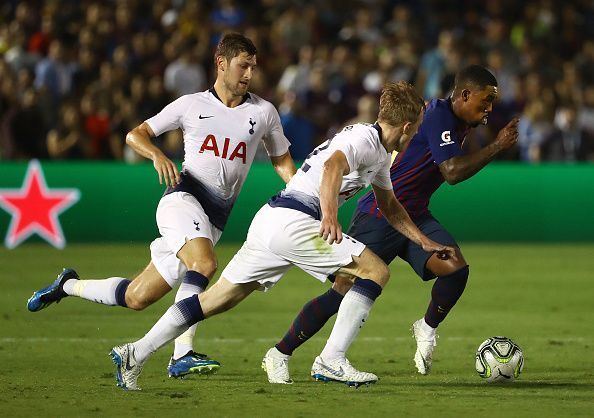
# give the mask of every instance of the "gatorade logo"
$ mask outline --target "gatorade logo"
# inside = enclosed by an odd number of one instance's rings
[[[454,141],[451,140],[451,133],[448,129],[447,131],[442,132],[441,136],[441,140],[443,141],[440,145],[440,146],[451,145],[449,144],[454,144]]]

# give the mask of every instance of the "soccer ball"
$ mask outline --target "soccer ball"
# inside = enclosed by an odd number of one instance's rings
[[[487,339],[479,346],[476,355],[475,367],[480,377],[490,382],[510,382],[519,376],[523,368],[524,362],[523,354],[519,346],[510,339],[502,336],[496,336]]]

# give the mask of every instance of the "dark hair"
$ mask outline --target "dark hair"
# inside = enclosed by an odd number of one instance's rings
[[[494,75],[488,70],[486,68],[479,65],[471,65],[458,72],[455,78],[455,89],[461,89],[463,86],[472,85],[482,90],[487,86],[492,86],[497,87],[498,83]]]
[[[256,48],[250,39],[238,33],[228,33],[222,37],[217,46],[215,54],[215,63],[218,56],[223,56],[228,61],[237,56],[241,53],[244,52],[251,56],[256,55],[257,51]]]

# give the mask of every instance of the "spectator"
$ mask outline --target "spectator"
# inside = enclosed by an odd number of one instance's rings
[[[77,106],[70,104],[64,104],[60,110],[61,118],[58,127],[49,131],[47,137],[47,150],[50,158],[55,159],[64,159],[83,158],[87,157],[88,141],[81,122],[81,117]]]
[[[50,45],[48,55],[37,64],[35,72],[36,73],[35,84],[36,88],[47,94],[53,105],[59,105],[59,100],[71,92],[73,85],[73,78],[78,65],[68,60],[67,53],[63,40],[53,40]]]
[[[594,143],[592,138],[588,136],[585,130],[581,128],[578,122],[576,107],[572,104],[560,106],[556,113],[554,125],[556,127],[541,145],[541,159],[552,161],[563,161],[567,162],[584,161],[589,160],[594,162]]]
[[[300,104],[295,93],[291,91],[285,93],[283,101],[279,107],[279,113],[282,125],[285,135],[291,143],[291,154],[294,160],[304,160],[314,147],[315,133],[315,127],[311,121],[305,116]]]
[[[46,158],[47,154],[45,144],[46,131],[44,121],[39,107],[37,103],[37,99],[35,91],[29,87],[24,93],[19,108],[15,113],[12,118],[11,124],[12,138],[14,146],[13,151],[13,158],[17,159]]]
[[[52,148],[58,158],[126,158],[120,132],[131,120],[141,121],[177,96],[206,89],[213,78],[212,49],[224,30],[242,31],[268,52],[261,61],[251,83],[255,93],[289,109],[286,121],[305,120],[315,125],[312,146],[327,138],[357,114],[357,102],[368,92],[375,94],[385,80],[416,80],[416,86],[426,98],[447,96],[455,70],[472,62],[490,67],[499,79],[499,104],[491,115],[487,127],[478,129],[473,138],[483,145],[493,140],[495,132],[513,115],[525,113],[520,153],[512,149],[503,158],[537,159],[574,157],[553,152],[554,144],[565,144],[574,131],[559,122],[572,118],[565,105],[573,102],[578,126],[590,139],[593,126],[594,44],[592,25],[594,2],[563,2],[559,0],[520,2],[457,2],[461,9],[449,3],[429,0],[380,2],[347,0],[315,3],[273,0],[239,1],[156,0],[150,3],[134,1],[103,2],[99,1],[38,0],[4,2],[0,10],[0,157],[16,158],[11,124],[17,112],[24,112],[23,101],[35,89],[35,108],[40,110],[46,130],[63,132],[66,128],[60,108],[79,107],[89,94],[95,107],[92,134],[83,147]],[[171,155],[178,155],[174,136],[163,141]],[[76,137],[80,137],[78,124],[70,124]],[[545,141],[540,134],[546,134],[547,148],[533,145]],[[574,158],[582,158],[578,148]],[[291,106],[286,103],[294,93]]]
[[[357,123],[374,123],[376,120],[378,112],[378,99],[375,95],[367,94],[358,99],[357,111],[358,109],[357,115],[346,122],[345,125],[349,125]]]
[[[436,47],[426,52],[422,55],[416,82],[417,89],[422,92],[425,99],[430,99],[442,96],[441,86],[441,82],[444,76],[446,65],[446,57],[453,52],[455,47],[454,42],[454,34],[446,29],[439,33],[438,43]]]
[[[194,56],[192,48],[188,45],[185,45],[179,55],[179,58],[168,65],[165,70],[164,77],[164,85],[166,90],[176,98],[186,94],[190,94],[205,90],[207,88],[206,75],[203,67]]]

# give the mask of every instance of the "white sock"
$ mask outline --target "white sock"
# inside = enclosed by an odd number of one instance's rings
[[[435,334],[436,330],[436,328],[434,328],[427,324],[424,318],[422,319],[420,326],[421,324],[421,329],[426,333],[430,335],[431,335]]]
[[[320,355],[324,360],[329,361],[339,358],[345,357],[345,354],[351,344],[358,334],[365,321],[374,302],[372,299],[360,293],[352,291],[352,288],[345,295],[340,305],[335,324],[324,348]]]
[[[177,338],[175,340],[175,346],[173,356],[174,359],[178,359],[193,350],[193,339],[195,335],[198,324],[194,324],[186,331]],[[193,284],[182,282],[179,287],[174,301],[177,302],[188,297],[201,293],[205,290],[200,287]]]
[[[77,280],[71,279],[66,281],[63,286],[63,290],[70,296],[77,296],[94,302],[112,306],[117,305],[116,296],[115,292],[117,287],[122,281],[127,279],[120,277],[112,277],[107,279],[97,280]]]
[[[141,362],[145,361],[149,357],[157,350],[165,345],[180,335],[188,329],[188,324],[190,312],[178,303],[174,303],[154,325],[144,337],[133,343],[136,359]]]
[[[287,359],[291,358],[291,355],[288,355],[281,352],[275,347],[273,347],[269,352],[272,357],[274,357],[282,359]]]

